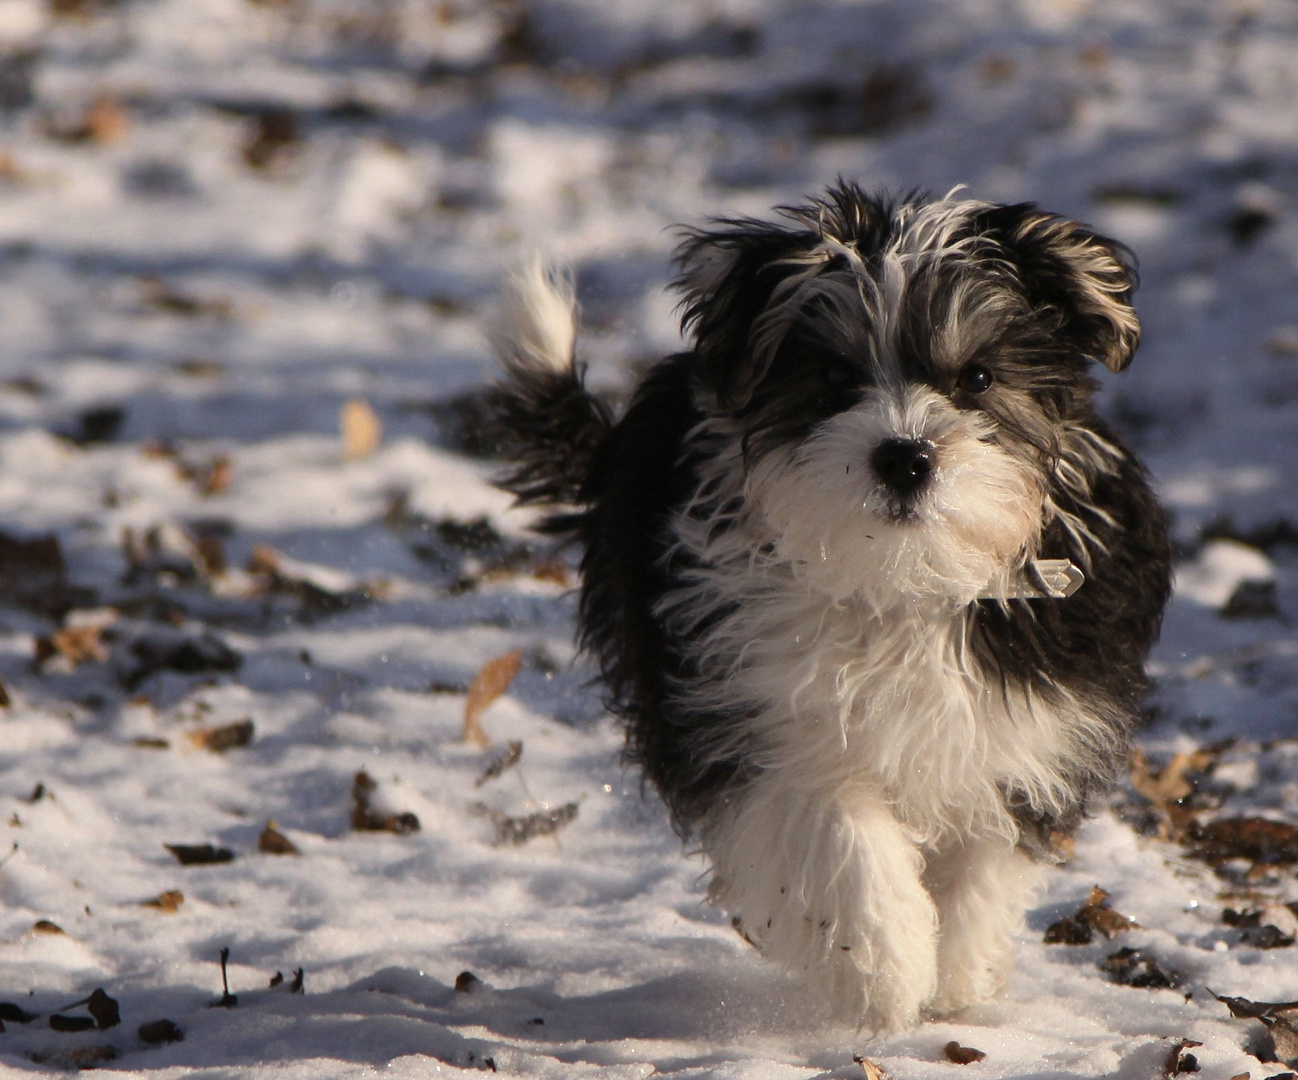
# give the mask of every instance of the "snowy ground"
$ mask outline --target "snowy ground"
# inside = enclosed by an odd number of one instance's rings
[[[427,1076],[484,1070],[539,1077],[862,1077],[864,1056],[893,1077],[1157,1077],[1197,1063],[1205,1080],[1280,1075],[1258,1021],[1234,1018],[1209,992],[1271,1003],[1297,999],[1295,849],[1207,862],[1176,841],[1200,825],[1252,815],[1298,822],[1298,139],[1298,9],[1288,0],[816,0],[0,0],[0,680],[0,825],[17,848],[0,869],[0,1075],[91,1065],[147,1078]],[[595,380],[610,387],[677,341],[668,281],[671,224],[793,200],[842,174],[876,184],[1039,201],[1125,239],[1142,258],[1145,343],[1134,367],[1107,387],[1106,409],[1148,458],[1171,509],[1184,564],[1160,649],[1146,771],[1086,827],[1019,941],[1019,971],[1004,999],[890,1040],[822,1024],[807,994],[760,963],[721,914],[702,905],[701,864],[684,856],[661,810],[617,764],[619,738],[572,660],[570,573],[526,541],[525,522],[489,484],[473,410],[489,366],[482,334],[494,282],[533,245],[576,267]],[[1097,883],[1139,928],[1085,945],[1044,944],[1045,928],[1077,910]],[[520,650],[517,678],[484,715],[491,750],[461,741],[467,687],[484,663]],[[1116,984],[1106,958],[1130,946],[1178,982],[1172,990]],[[225,848],[232,861],[183,866],[164,844]],[[515,847],[500,837],[550,812],[566,824]],[[184,1040],[145,1042],[139,1026],[166,1019]],[[517,766],[481,780],[513,739],[523,744]],[[962,1067],[943,1056],[952,1039],[987,1056]],[[269,820],[298,854],[259,850]],[[1253,927],[1222,922],[1223,909],[1264,912]],[[223,947],[234,1007],[219,1008]],[[106,1025],[71,1033],[53,1014]]]

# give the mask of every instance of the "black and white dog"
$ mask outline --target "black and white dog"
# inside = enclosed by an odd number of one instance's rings
[[[586,389],[574,353],[576,310],[571,283],[537,263],[513,279],[493,338],[505,375],[497,400],[514,467],[502,485],[524,502],[554,508],[546,526],[583,546],[579,640],[599,664],[611,709],[627,721],[629,755],[663,796],[682,834],[696,839],[712,863],[711,899],[740,914],[742,931],[768,956],[824,986],[838,1015],[883,1032],[990,997],[1008,977],[1014,934],[1057,835],[1076,826],[1088,798],[1114,779],[1145,684],[1142,668],[1170,589],[1165,521],[1141,465],[1093,409],[1093,362],[1117,372],[1130,362],[1140,334],[1131,300],[1136,278],[1126,248],[1032,205],[871,196],[846,183],[807,205],[782,209],[783,223],[729,219],[687,234],[678,254],[690,352],[666,358],[648,373],[621,419]]]

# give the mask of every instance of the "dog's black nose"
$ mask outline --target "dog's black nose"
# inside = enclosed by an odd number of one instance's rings
[[[880,480],[898,496],[905,497],[916,493],[929,478],[933,469],[933,453],[930,445],[919,440],[887,439],[875,449],[871,459],[873,470]]]

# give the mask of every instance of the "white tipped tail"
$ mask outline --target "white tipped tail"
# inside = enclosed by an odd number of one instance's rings
[[[493,326],[488,331],[489,341],[506,373],[515,378],[549,372],[560,373],[572,370],[578,321],[578,309],[573,282],[562,270],[545,262],[541,255],[535,255],[505,279]]]

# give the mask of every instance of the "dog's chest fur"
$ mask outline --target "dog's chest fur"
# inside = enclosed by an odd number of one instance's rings
[[[848,798],[861,787],[884,794],[915,841],[936,845],[957,836],[994,835],[1012,839],[1018,832],[1006,800],[1060,808],[1076,797],[1066,765],[1097,740],[1109,741],[1106,726],[1064,695],[1046,695],[987,676],[969,643],[977,609],[940,599],[917,600],[900,596],[882,607],[859,596],[837,601],[812,590],[762,542],[763,527],[743,512],[723,522],[694,503],[677,514],[674,561],[690,567],[657,606],[670,632],[694,639],[696,663],[675,689],[682,706],[733,720],[693,732],[696,754],[715,761],[744,760],[750,768],[781,777],[781,784],[812,797]],[[714,489],[713,506],[739,505]]]

